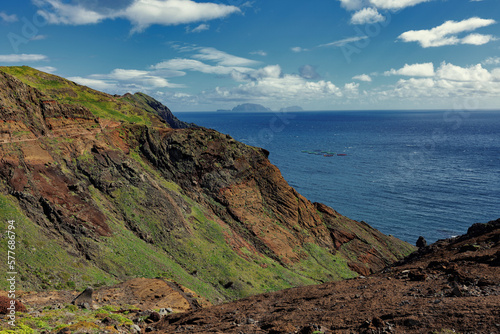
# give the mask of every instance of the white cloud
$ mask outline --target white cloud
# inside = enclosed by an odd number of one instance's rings
[[[295,46],[297,47],[292,47],[291,50],[296,53],[305,52],[303,51],[308,51],[308,50],[301,47]]]
[[[228,53],[209,47],[205,47],[201,48],[197,48],[198,54],[192,56],[197,59],[213,61],[219,65],[226,66],[250,66],[259,64],[259,62],[245,58],[240,57],[228,54]]]
[[[56,24],[80,25],[95,24],[100,22],[109,17],[108,16],[86,8],[79,4],[73,5],[64,3],[60,0],[35,0],[34,3],[41,7],[51,8],[53,11],[43,10],[39,10],[38,14],[45,18],[49,23]]]
[[[33,41],[44,40],[48,37],[45,35],[37,35],[33,37],[29,40]]]
[[[9,55],[0,55],[0,62],[12,63],[19,62],[35,62],[44,61],[48,60],[48,57],[44,55],[38,54],[11,54]]]
[[[202,21],[221,18],[240,11],[238,7],[212,3],[199,3],[189,0],[136,0],[132,5],[125,10],[123,16],[130,20],[135,26],[133,31],[142,31],[146,28],[154,24],[169,25],[175,25]]]
[[[365,0],[338,0],[341,2],[341,6],[348,10],[357,10],[367,5],[367,1]]]
[[[443,62],[436,72],[437,77],[444,79],[456,81],[469,82],[486,82],[492,80],[492,75],[485,69],[479,64],[465,68],[451,64]]]
[[[254,51],[250,52],[250,54],[255,55],[263,56],[263,57],[267,56],[267,52],[266,52],[262,50],[256,50],[258,51]]]
[[[368,36],[353,36],[355,37],[351,37],[343,39],[325,44],[319,45],[319,47],[328,47],[332,46],[337,47],[341,47],[349,43],[351,43],[355,42],[369,38]]]
[[[203,31],[209,30],[210,26],[207,24],[200,24],[200,25],[192,29],[190,27],[186,27],[186,31],[189,33],[199,33]]]
[[[393,99],[401,101],[409,100],[420,105],[427,103],[426,107],[436,107],[436,103],[448,108],[453,106],[454,99],[472,99],[482,106],[493,106],[497,104],[500,94],[500,68],[494,69],[490,72],[482,67],[481,64],[463,67],[444,62],[435,70],[434,76],[425,78],[414,77],[407,79],[401,79],[391,88],[383,90],[379,88],[372,90],[370,93],[373,98],[378,98],[387,100]]]
[[[3,11],[1,11],[0,14],[0,20],[5,22],[8,23],[13,23],[18,21],[19,20],[17,16],[14,14],[10,15],[6,13]]]
[[[93,74],[86,77],[77,76],[69,78],[71,80],[94,89],[111,93],[118,93],[122,94],[126,92],[134,92],[141,91],[151,93],[158,89],[165,88],[173,89],[174,88],[184,88],[184,85],[176,84],[169,82],[167,78],[168,77],[178,76],[186,74],[180,72],[156,70],[154,71],[139,70],[133,69],[115,69],[107,74]]]
[[[352,78],[352,79],[366,82],[371,82],[372,80],[372,79],[369,75],[365,74],[360,74],[362,75],[357,75],[353,77]]]
[[[431,77],[435,75],[433,63],[421,63],[419,64],[413,64],[411,65],[405,64],[403,68],[397,70],[393,69],[384,73],[384,75],[399,75],[410,76],[427,77]]]
[[[497,39],[494,36],[490,35],[474,34],[470,34],[462,39],[461,42],[462,44],[481,45],[489,43],[489,42]]]
[[[105,80],[92,79],[88,78],[84,78],[79,76],[74,76],[76,77],[70,77],[67,79],[75,82],[81,85],[86,86],[92,88],[96,90],[108,92],[117,92],[119,91],[119,87],[116,83],[112,82],[109,82]]]
[[[206,64],[198,60],[193,59],[181,58],[169,59],[171,60],[164,61],[152,66],[153,69],[165,69],[177,71],[192,71],[201,72],[207,74],[226,75],[230,75],[234,72],[243,73],[241,74],[248,73],[254,71],[253,69],[244,67],[234,67],[218,65],[212,65]]]
[[[500,65],[500,57],[496,56],[497,57],[490,57],[483,61],[482,64],[485,65]]]
[[[320,99],[332,99],[342,96],[342,90],[329,81],[322,80],[315,82],[309,81],[297,75],[286,74],[278,77],[267,77],[231,88],[217,87],[214,91],[209,93],[207,97],[211,99],[230,99],[243,101],[247,100],[262,101],[306,101]]]
[[[169,87],[170,88],[181,88],[185,86],[171,83],[164,77],[158,76],[154,72],[141,70],[129,69],[114,69],[111,73],[107,74],[95,74],[90,76],[90,80],[91,79],[107,80],[113,82],[120,82],[123,84],[127,84],[141,86],[146,87],[146,89],[159,88]]]
[[[352,15],[351,19],[351,23],[354,24],[370,24],[384,21],[385,17],[378,12],[377,9],[373,8],[363,8]]]
[[[37,70],[48,73],[52,73],[58,70],[54,67],[50,66],[42,66],[38,67],[39,66],[35,67]]]
[[[341,6],[347,10],[351,11],[354,10],[359,10],[365,7],[375,7],[380,9],[391,10],[399,10],[403,9],[407,7],[411,7],[421,3],[427,2],[432,0],[338,0],[341,2]]]
[[[491,71],[492,76],[495,81],[500,81],[500,68],[496,68]]]
[[[91,7],[92,3],[86,4],[82,2],[75,4],[69,4],[65,3],[61,0],[34,0],[35,4],[42,8],[38,13],[46,18],[49,23],[56,24],[78,25],[95,24],[107,19],[123,18],[129,20],[133,25],[132,32],[141,32],[150,26],[155,24],[164,25],[174,25],[185,24],[222,18],[232,14],[242,12],[239,8],[235,6],[205,2],[200,3],[189,0],[133,0],[124,8],[108,9],[99,11],[95,8]]]
[[[382,9],[395,10],[399,10],[407,7],[411,7],[421,3],[431,1],[429,0],[369,0],[370,4]]]
[[[461,33],[475,30],[479,28],[488,26],[496,23],[496,21],[489,19],[483,19],[476,17],[475,17],[461,21],[448,21],[437,27],[427,30],[416,30],[408,31],[397,37],[405,42],[418,42],[423,48],[460,44],[474,44],[478,45],[486,43],[492,40],[494,37],[485,35],[473,34],[469,35],[461,39],[457,35]]]

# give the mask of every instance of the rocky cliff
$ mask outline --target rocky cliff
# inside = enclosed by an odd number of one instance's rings
[[[276,167],[267,160],[269,152],[240,143],[228,136],[209,129],[194,128],[176,119],[165,106],[144,94],[114,96],[92,90],[61,78],[26,67],[0,67],[0,213],[3,220],[15,220],[18,246],[17,267],[20,289],[62,289],[106,285],[135,277],[160,277],[179,282],[212,301],[238,298],[262,292],[364,275],[377,271],[412,251],[413,247],[393,237],[384,235],[366,224],[348,219],[325,205],[308,201],[287,184]],[[0,249],[6,251],[5,233]],[[0,266],[5,271],[3,260]]]

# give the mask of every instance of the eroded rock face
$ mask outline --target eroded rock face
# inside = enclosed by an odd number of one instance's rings
[[[91,110],[74,104],[65,104],[7,74],[0,71],[0,138],[0,189],[3,196],[14,196],[24,215],[41,228],[44,241],[57,243],[81,267],[94,266],[105,274],[123,278],[129,275],[159,275],[167,272],[187,287],[191,283],[212,286],[212,296],[241,296],[261,291],[348,277],[376,271],[414,249],[396,238],[386,236],[364,223],[351,220],[322,204],[310,202],[288,185],[277,168],[267,160],[269,152],[237,142],[229,136],[203,128],[172,129],[154,114],[148,114],[150,125],[140,125],[92,115]],[[117,98],[96,92],[96,100],[112,103],[127,111],[126,97]],[[57,97],[64,92],[65,99],[77,94],[70,89],[80,89],[72,82],[67,91],[59,87]],[[148,108],[156,104],[147,99]],[[39,280],[50,282],[39,274]],[[130,111],[139,108],[135,103]],[[65,79],[58,78],[61,86]],[[154,251],[156,258],[148,256]]]

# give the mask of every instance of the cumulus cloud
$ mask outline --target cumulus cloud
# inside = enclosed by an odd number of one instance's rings
[[[352,15],[351,19],[351,23],[354,24],[370,24],[384,21],[385,17],[379,13],[377,9],[375,8],[363,8]]]
[[[1,10],[0,15],[0,20],[7,23],[13,23],[18,21],[19,20],[17,16],[14,14],[12,14],[10,15]]]
[[[208,97],[212,99],[219,99],[248,100],[296,101],[304,101],[328,98],[333,98],[342,96],[342,90],[329,81],[320,80],[315,82],[306,80],[298,75],[288,74],[277,77],[266,77],[259,80],[243,84],[236,87],[217,87],[214,91],[209,93]]]
[[[440,103],[444,101],[451,101],[456,98],[472,98],[481,102],[486,101],[495,104],[500,94],[500,69],[498,68],[492,70],[491,72],[483,68],[481,64],[464,67],[444,62],[436,69],[434,75],[425,78],[413,77],[406,79],[400,79],[392,88],[376,92],[371,92],[375,95],[386,98],[408,99],[416,101],[424,101],[420,99],[434,99]]]
[[[482,64],[485,65],[500,65],[500,57],[496,56],[497,57],[490,57],[483,61]]]
[[[238,7],[229,5],[206,2],[195,2],[191,0],[136,0],[126,1],[125,6],[112,3],[108,4],[105,2],[108,6],[97,6],[91,1],[74,1],[70,3],[66,3],[61,0],[34,0],[35,4],[41,8],[38,13],[46,18],[49,23],[56,24],[76,25],[95,24],[107,19],[112,19],[121,18],[129,20],[133,25],[132,32],[141,32],[150,26],[155,24],[164,25],[175,25],[191,23],[222,18],[232,14],[242,12]]]
[[[419,64],[410,64],[412,65],[405,64],[404,67],[397,70],[393,69],[384,73],[384,75],[399,75],[408,76],[427,77],[431,77],[435,75],[433,63],[421,63]]]
[[[48,60],[48,57],[44,55],[38,54],[10,54],[8,55],[0,55],[0,62],[12,63],[21,62],[35,62],[44,61]]]
[[[357,75],[351,78],[354,80],[357,80],[367,82],[371,82],[372,80],[372,79],[369,75],[365,74],[360,74],[362,75]]]
[[[485,69],[479,64],[465,68],[444,62],[443,62],[439,68],[436,73],[439,78],[444,79],[456,81],[471,82],[486,82],[492,80],[492,75]]]
[[[489,35],[471,34],[463,38],[458,37],[459,33],[468,32],[497,23],[496,21],[491,19],[484,19],[477,17],[475,17],[461,21],[448,21],[437,27],[427,30],[413,30],[405,32],[398,37],[401,40],[405,42],[418,42],[423,48],[444,46],[445,45],[468,44],[481,45],[489,42],[495,38]]]

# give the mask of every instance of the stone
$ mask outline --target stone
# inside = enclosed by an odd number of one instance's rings
[[[172,312],[170,312],[165,308],[161,308],[158,313],[161,315],[159,316],[165,316],[171,313]]]
[[[419,236],[418,241],[417,239],[416,245],[418,248],[422,248],[427,246],[427,242],[423,236]]]
[[[93,304],[92,295],[93,297],[93,290],[91,287],[87,287],[86,289],[71,302],[71,304],[75,305],[81,308],[88,309],[90,310],[92,308]]]
[[[452,290],[451,295],[451,296],[458,297],[464,296],[463,295],[462,289],[458,286],[457,286]]]
[[[157,312],[152,312],[147,319],[152,321],[153,322],[157,322],[161,320],[161,315]]]
[[[135,325],[131,325],[130,328],[130,329],[133,334],[137,334],[141,333],[141,329],[138,325],[134,324]]]

